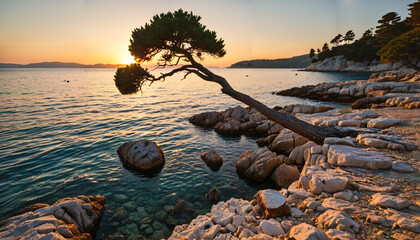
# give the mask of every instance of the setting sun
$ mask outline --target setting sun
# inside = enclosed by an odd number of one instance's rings
[[[127,56],[129,57],[125,57],[123,62],[121,63],[126,64],[128,65],[136,62],[133,56]]]

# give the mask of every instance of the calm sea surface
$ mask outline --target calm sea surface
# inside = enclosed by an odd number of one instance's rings
[[[242,104],[221,93],[218,85],[191,76],[181,81],[183,75],[176,75],[164,82],[155,83],[140,94],[124,96],[117,91],[113,81],[114,69],[0,69],[0,221],[26,206],[38,202],[52,203],[61,198],[82,195],[103,194],[107,199],[106,211],[97,236],[120,233],[134,239],[134,235],[141,234],[153,238],[167,237],[172,230],[171,224],[184,224],[197,214],[204,214],[211,206],[203,197],[213,187],[219,189],[223,201],[232,197],[250,199],[261,187],[273,187],[270,183],[256,184],[239,177],[235,170],[235,162],[243,151],[258,149],[255,136],[228,137],[188,123],[188,117],[204,111],[222,110]],[[216,73],[222,75],[238,90],[250,95],[271,107],[299,103],[323,104],[295,98],[272,95],[271,92],[302,85],[358,79],[367,79],[371,74],[302,72],[289,69],[212,69]],[[149,139],[157,142],[165,153],[166,164],[159,174],[151,178],[134,173],[123,168],[116,151],[121,144],[136,139]],[[200,158],[201,153],[215,148],[224,159],[224,163],[220,170],[215,172],[209,169]],[[177,199],[184,199],[191,210],[172,215],[170,213]]]

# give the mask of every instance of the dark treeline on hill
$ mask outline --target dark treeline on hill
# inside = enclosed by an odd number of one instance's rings
[[[232,64],[229,68],[304,68],[308,67],[311,63],[311,59],[305,54],[306,55],[296,56],[291,58],[275,59],[271,60],[267,59],[252,60],[242,61]]]
[[[395,12],[390,12],[386,14],[379,20],[375,30],[371,28],[365,31],[361,37],[353,42],[355,35],[353,31],[349,30],[345,35],[339,34],[330,41],[332,48],[326,43],[322,46],[322,50],[318,50],[318,56],[315,55],[315,50],[311,49],[309,55],[313,62],[323,61],[327,58],[341,55],[345,56],[347,60],[352,60],[358,62],[380,60],[384,63],[402,61],[408,66],[418,70],[417,65],[420,55],[420,1],[407,5],[411,15],[404,20]]]
[[[52,62],[43,62],[41,63],[33,63],[24,65],[22,64],[4,63],[0,63],[0,68],[116,68],[124,66],[123,64],[98,64],[88,65],[76,63],[72,63]]]

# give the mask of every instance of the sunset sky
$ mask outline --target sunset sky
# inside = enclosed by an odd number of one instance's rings
[[[202,21],[209,29],[217,32],[218,36],[225,40],[227,55],[221,59],[205,58],[204,65],[225,67],[235,62],[243,60],[284,58],[309,53],[310,48],[321,48],[324,42],[328,42],[339,33],[343,34],[348,30],[353,29],[358,39],[366,29],[376,26],[378,19],[389,11],[399,12],[403,20],[408,14],[407,5],[415,0],[259,0],[213,0],[209,1],[193,0],[129,0],[0,0],[0,63],[28,63],[48,61],[75,62],[87,64],[104,63],[126,63],[130,61],[128,46],[132,30],[145,24],[153,15],[182,8],[202,17]]]

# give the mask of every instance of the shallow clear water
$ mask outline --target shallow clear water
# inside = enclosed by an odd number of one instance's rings
[[[114,69],[0,69],[0,218],[4,219],[25,206],[38,202],[52,203],[61,198],[71,196],[101,194],[107,197],[106,212],[102,220],[98,236],[118,233],[133,237],[138,233],[153,238],[167,237],[172,229],[169,223],[184,224],[197,214],[205,213],[211,206],[203,197],[213,186],[220,190],[222,201],[232,197],[250,199],[261,187],[273,187],[270,183],[256,184],[239,178],[235,170],[235,162],[243,151],[258,149],[253,136],[229,137],[223,136],[212,131],[189,124],[187,120],[190,116],[204,111],[221,110],[241,104],[220,92],[220,87],[191,76],[181,81],[183,75],[177,75],[163,82],[158,82],[144,89],[142,94],[126,96],[120,95],[113,83]],[[213,69],[214,72],[227,78],[234,88],[250,95],[272,107],[298,103],[314,103],[308,100],[272,95],[271,92],[302,85],[357,79],[367,79],[371,74],[300,72],[289,69]],[[166,163],[161,172],[152,178],[146,177],[124,169],[115,150],[123,143],[141,138],[156,141],[165,153]],[[206,167],[200,157],[201,153],[215,148],[224,159],[222,168],[215,172]],[[167,213],[178,199],[184,199],[195,212],[171,215]]]

